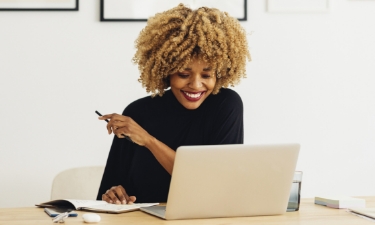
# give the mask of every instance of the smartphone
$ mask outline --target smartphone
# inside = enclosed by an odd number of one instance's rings
[[[63,208],[44,208],[44,211],[51,217],[55,217],[60,214],[68,211],[70,210],[69,209]],[[72,212],[69,212],[69,217],[76,217],[79,215],[74,211],[70,211]]]

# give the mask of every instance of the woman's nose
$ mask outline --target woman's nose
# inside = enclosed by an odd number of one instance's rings
[[[201,88],[203,85],[201,78],[198,76],[191,76],[191,79],[189,81],[189,87],[195,89]]]

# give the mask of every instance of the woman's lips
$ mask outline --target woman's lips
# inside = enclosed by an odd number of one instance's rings
[[[191,92],[183,91],[181,90],[182,93],[185,98],[189,101],[199,101],[202,97],[204,95],[205,91],[197,92]]]

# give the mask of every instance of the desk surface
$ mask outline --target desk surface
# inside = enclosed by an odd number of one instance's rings
[[[208,219],[180,220],[166,221],[139,211],[130,212],[121,214],[110,214],[100,213],[101,218],[101,222],[97,223],[102,225],[109,224],[145,224],[149,225],[158,224],[167,224],[171,225],[176,224],[180,225],[201,224],[223,224],[227,225],[234,224],[254,224],[273,225],[277,224],[294,225],[298,224],[307,225],[331,224],[344,225],[350,225],[375,224],[370,221],[346,212],[345,209],[334,209],[314,204],[312,199],[302,199],[299,212],[288,212],[282,215],[272,216],[246,217]],[[33,224],[37,225],[52,224],[51,218],[46,215],[42,208],[32,207],[26,208],[0,208],[0,225],[28,225]],[[75,224],[85,224],[82,219],[82,214],[87,212],[78,211],[78,217],[69,217],[65,223],[66,225]],[[371,197],[359,197],[366,199],[366,203],[367,207],[375,207],[375,196]]]

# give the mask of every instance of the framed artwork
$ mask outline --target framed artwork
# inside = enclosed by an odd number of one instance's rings
[[[296,13],[300,12],[305,13],[324,12],[328,12],[329,10],[329,0],[267,0],[267,11],[270,12]]]
[[[232,16],[237,18],[241,21],[247,21],[247,0],[101,0],[100,21],[106,22],[111,21],[146,21],[149,17],[154,15],[159,12],[162,12],[177,6],[180,2],[194,9],[204,6],[216,8],[220,10],[228,12]]]
[[[79,0],[0,0],[0,11],[78,11],[79,7]]]

